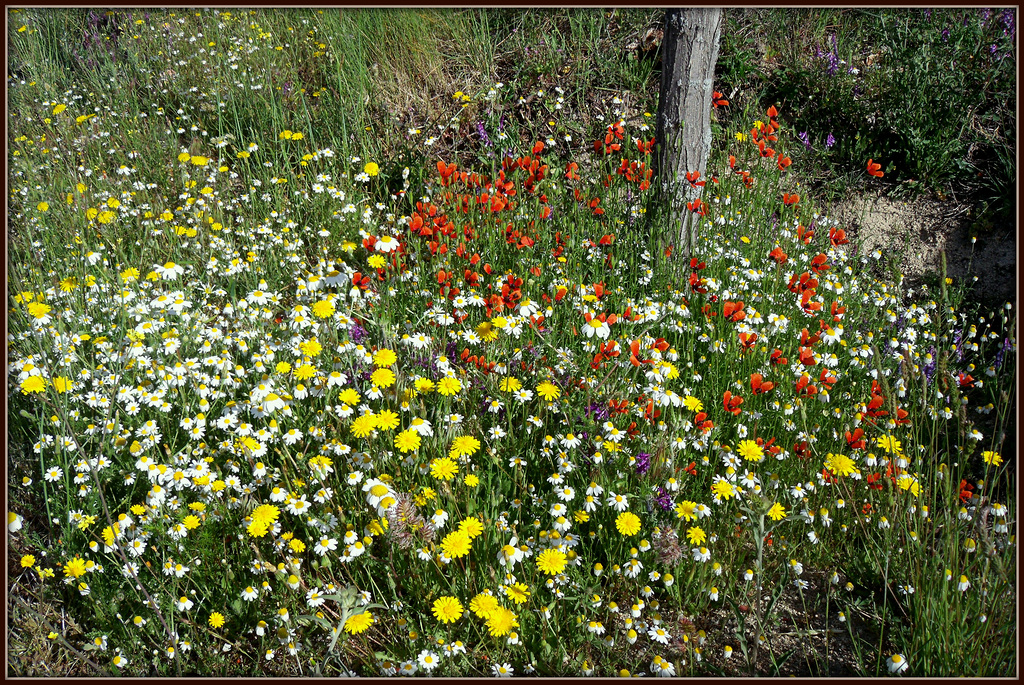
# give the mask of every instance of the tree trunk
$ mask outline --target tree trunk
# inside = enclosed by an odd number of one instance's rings
[[[711,143],[711,129],[713,78],[719,49],[722,15],[721,8],[678,8],[666,10],[659,103],[655,137],[659,144],[656,171],[663,200],[669,209],[670,224],[677,232],[678,240],[676,248],[684,258],[689,256],[695,243],[699,217],[687,208],[687,203],[699,197],[701,188],[693,188],[684,176],[689,172],[699,172],[703,181]]]

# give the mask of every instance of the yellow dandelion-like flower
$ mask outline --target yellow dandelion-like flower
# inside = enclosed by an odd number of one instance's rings
[[[498,598],[488,592],[482,592],[475,596],[470,603],[470,609],[478,618],[485,619],[499,606]]]
[[[256,508],[251,515],[251,522],[247,529],[249,533],[252,537],[261,537],[265,534],[278,518],[280,514],[280,510],[276,505],[264,504]]]
[[[498,605],[490,614],[487,620],[487,625],[490,635],[494,637],[498,637],[506,635],[515,627],[519,626],[516,614],[507,608]]]
[[[446,397],[453,396],[459,393],[462,388],[462,384],[460,380],[454,377],[446,376],[437,383],[437,391],[442,395]]]
[[[442,540],[441,547],[443,553],[450,559],[456,559],[468,555],[471,549],[472,542],[469,536],[465,531],[457,530],[450,533]]]
[[[831,453],[827,455],[824,466],[833,473],[840,476],[848,476],[857,471],[855,464],[850,457],[843,455],[836,455]]]
[[[737,454],[747,461],[761,462],[764,457],[763,449],[753,440],[742,440],[737,447]]]
[[[1003,461],[1001,456],[996,452],[987,450],[982,452],[982,458],[985,464],[986,464],[998,467]]]
[[[464,612],[464,608],[461,602],[456,597],[444,596],[434,601],[432,609],[434,615],[441,623],[453,623],[462,617]]]
[[[370,413],[359,416],[355,419],[350,426],[350,432],[357,438],[364,438],[368,436],[375,430],[376,424],[376,415]]]
[[[418,432],[410,429],[397,434],[394,440],[395,446],[402,454],[417,450],[421,443],[421,438]]]
[[[210,614],[208,621],[209,624],[212,628],[217,629],[221,628],[225,623],[225,617],[219,612],[214,612]]]
[[[370,379],[373,384],[382,389],[390,387],[395,383],[396,377],[393,371],[388,368],[379,368],[373,372]]]
[[[537,558],[537,568],[547,575],[555,575],[562,572],[566,568],[567,558],[566,554],[555,548],[549,548],[542,551]]]
[[[395,352],[389,349],[381,349],[373,354],[373,363],[379,367],[388,367],[394,364],[397,360],[397,356]]]
[[[471,540],[481,535],[484,529],[483,523],[476,517],[470,517],[460,522],[458,529],[459,530],[467,534]]]
[[[357,614],[348,618],[344,625],[344,630],[350,634],[358,634],[366,631],[375,621],[373,615],[367,611],[362,612],[364,613]]]
[[[432,460],[430,464],[431,475],[436,479],[443,480],[452,480],[458,471],[458,467],[454,460],[448,457],[443,457]]]
[[[46,384],[45,380],[39,376],[30,376],[21,382],[20,386],[22,390],[23,394],[41,393],[45,390]]]
[[[547,401],[552,401],[556,399],[560,396],[561,392],[557,386],[547,381],[545,381],[538,385],[536,389],[538,394]]]
[[[500,384],[500,389],[504,392],[514,392],[522,388],[522,383],[514,377],[504,377]]]
[[[476,438],[472,436],[458,436],[453,441],[449,454],[450,457],[457,458],[463,456],[471,456],[477,452],[481,445],[480,441]]]
[[[329,300],[322,300],[313,304],[312,311],[317,318],[324,319],[328,318],[334,314],[336,310],[334,303]]]
[[[776,502],[769,510],[767,514],[772,520],[777,522],[786,516],[786,512],[784,507],[780,503]]]
[[[427,394],[433,390],[435,386],[434,382],[427,378],[418,378],[414,383],[415,390],[421,394]]]
[[[637,534],[640,530],[641,526],[641,522],[638,516],[631,512],[623,512],[616,518],[615,525],[620,534],[627,536],[632,536]]]
[[[398,426],[400,422],[398,414],[390,410],[385,409],[376,414],[376,426],[378,429],[387,431],[392,430]]]
[[[885,435],[875,440],[876,445],[890,454],[902,454],[902,447],[901,442],[891,435]]]
[[[712,492],[722,499],[726,499],[727,500],[736,495],[736,489],[734,485],[725,480],[718,480],[712,487]]]
[[[697,519],[696,510],[697,503],[690,501],[684,501],[676,505],[675,510],[678,518],[683,519],[690,521]]]

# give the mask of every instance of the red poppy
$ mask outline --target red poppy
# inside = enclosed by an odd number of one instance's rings
[[[712,102],[714,108],[721,106],[729,106],[729,101],[724,99],[724,94],[717,91],[713,91]]]
[[[738,335],[743,351],[751,350],[757,341],[758,337],[756,332],[747,333],[741,331]]]
[[[770,363],[774,365],[784,366],[788,364],[788,359],[782,356],[782,351],[776,348],[773,351],[770,356]]]
[[[873,162],[873,160],[869,159],[867,165],[867,172],[871,175],[880,178],[884,176],[884,174],[881,170],[881,165],[877,163]]]
[[[795,194],[783,193],[783,199],[784,205],[794,205],[798,203],[800,199],[799,195]]]
[[[808,229],[801,225],[798,225],[797,230],[797,236],[799,240],[805,244],[809,244],[813,238],[815,233],[813,229]]]
[[[768,256],[775,261],[780,265],[786,262],[789,256],[781,249],[781,247],[777,246],[770,252]]]
[[[726,390],[723,396],[723,404],[725,411],[729,412],[737,416],[741,414],[739,407],[743,403],[743,398],[739,396],[733,396],[731,391]]]
[[[723,318],[735,322],[741,321],[746,317],[746,313],[743,311],[744,305],[743,301],[734,302],[726,301],[723,305]]]
[[[750,381],[752,391],[755,395],[767,393],[774,388],[774,383],[763,381],[762,374],[755,373],[751,374]]]
[[[705,181],[698,181],[700,175],[700,171],[694,171],[692,172],[688,172],[685,174],[685,178],[690,185],[695,188],[698,187],[702,187],[705,185]]]
[[[846,239],[845,230],[832,227],[829,232],[830,242],[833,247],[848,244],[849,240]]]

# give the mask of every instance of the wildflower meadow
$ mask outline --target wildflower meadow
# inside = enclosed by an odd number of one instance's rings
[[[692,254],[681,256],[658,199],[653,171],[655,95],[611,82],[584,94],[538,68],[507,83],[467,71],[464,82],[424,84],[432,119],[374,109],[346,50],[375,51],[368,16],[354,10],[8,10],[8,98],[8,612],[17,673],[141,676],[392,675],[435,676],[1016,675],[1016,501],[1015,497],[1016,309],[980,306],[967,296],[970,285],[940,273],[924,287],[909,288],[884,252],[861,253],[845,228],[817,207],[789,154],[805,145],[773,102],[740,110],[717,92],[714,148],[706,176],[690,174],[699,237]],[[437,12],[467,39],[445,60],[477,62],[468,49],[472,15]],[[865,184],[885,181],[884,150],[870,150],[860,173]],[[587,26],[570,22],[557,49],[567,56]],[[606,72],[643,80],[636,59]]]

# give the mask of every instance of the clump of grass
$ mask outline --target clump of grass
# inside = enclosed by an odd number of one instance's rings
[[[691,259],[679,258],[650,201],[652,135],[641,99],[612,93],[588,123],[569,115],[563,86],[518,92],[487,82],[437,106],[441,128],[374,146],[358,112],[331,120],[330,87],[296,88],[307,60],[319,60],[323,34],[360,25],[371,36],[392,15],[235,14],[161,12],[123,24],[128,54],[93,72],[94,81],[57,90],[31,76],[12,85],[10,299],[9,434],[25,436],[25,468],[8,485],[12,499],[47,513],[34,519],[15,503],[8,523],[15,583],[74,618],[79,631],[56,631],[81,662],[124,674],[522,675],[785,673],[797,662],[777,639],[785,615],[806,635],[837,628],[813,619],[811,593],[844,617],[858,674],[1006,673],[1011,659],[1015,501],[1000,435],[1014,398],[1015,337],[994,338],[993,324],[1014,331],[1011,308],[994,321],[963,309],[963,285],[943,279],[935,299],[911,299],[894,282],[869,275],[874,258],[853,256],[841,226],[821,214],[791,176],[790,153],[798,144],[773,107],[730,133],[692,205],[702,236]],[[31,54],[43,16],[12,37],[20,54]],[[737,619],[731,635],[704,629],[727,606]],[[561,14],[570,34],[605,25]],[[544,111],[509,122],[520,97]],[[824,672],[835,666],[828,650],[803,661]],[[133,74],[150,89],[127,92],[124,79]],[[723,641],[743,656],[726,660]]]
[[[978,9],[785,11],[753,10],[729,12],[719,69],[728,89],[736,89],[750,97],[783,104],[793,128],[799,132],[812,167],[821,170],[817,181],[840,197],[851,184],[857,187],[862,159],[871,158],[882,163],[891,192],[915,193],[928,190],[975,204],[974,223],[984,229],[1013,222],[1015,199],[1009,189],[1016,174],[1009,152],[1015,146],[1015,13],[1011,10]]]

